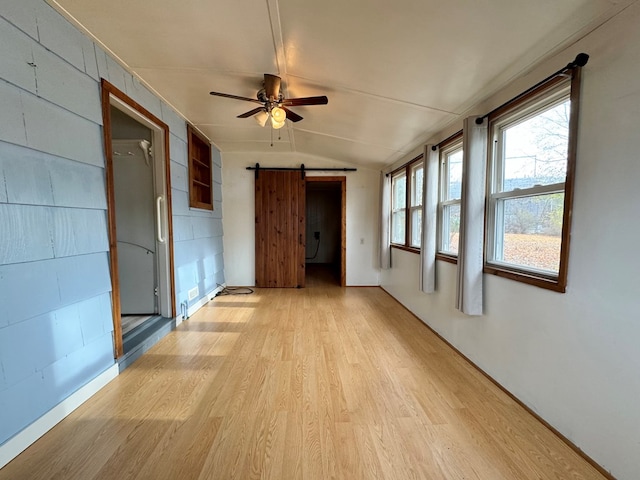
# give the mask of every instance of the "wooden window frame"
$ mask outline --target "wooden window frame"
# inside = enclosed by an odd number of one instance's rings
[[[493,112],[489,116],[489,134],[493,138],[497,123],[507,116],[512,117],[519,111],[526,112],[529,105],[542,101],[546,97],[553,96],[562,85],[568,82],[569,93],[568,97],[571,103],[571,109],[569,118],[567,164],[566,177],[564,184],[564,194],[563,217],[561,239],[560,262],[557,276],[536,270],[495,261],[491,259],[490,250],[495,247],[495,242],[492,237],[495,220],[492,220],[492,197],[494,177],[490,171],[496,163],[494,149],[490,155],[486,205],[485,256],[485,263],[484,272],[562,293],[566,292],[569,254],[570,233],[575,176],[578,125],[580,98],[581,68],[575,68],[569,72],[570,77],[568,81],[565,75],[556,77],[513,102],[509,103]],[[557,187],[553,185],[545,188]]]
[[[203,135],[197,131],[191,125],[187,124],[188,149],[189,167],[189,207],[210,210],[214,210],[213,173],[213,167],[210,141]]]
[[[449,172],[445,156],[462,148],[463,136],[463,132],[459,131],[439,144],[439,185],[438,206],[437,227],[438,229],[436,259],[455,264],[457,264],[458,255],[451,252],[447,252],[442,250],[444,234],[444,207],[451,205],[461,205],[461,199],[449,200],[451,199],[444,200],[444,196],[447,192],[448,188],[448,178],[444,177]]]
[[[411,240],[412,234],[411,229],[412,225],[411,220],[411,212],[419,206],[412,207],[411,201],[412,197],[412,186],[413,188],[412,175],[413,169],[421,163],[424,157],[422,153],[402,166],[390,172],[392,179],[402,176],[405,176],[407,182],[405,192],[405,237],[403,243],[397,243],[391,242],[389,246],[399,249],[415,253],[420,253],[420,248],[411,245]],[[393,198],[390,205],[393,210]],[[424,187],[424,171],[423,173],[423,189]],[[393,186],[391,193],[393,196]]]

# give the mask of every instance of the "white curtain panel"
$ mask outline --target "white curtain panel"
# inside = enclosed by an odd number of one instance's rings
[[[436,246],[437,224],[438,191],[439,179],[439,149],[429,144],[424,147],[424,183],[423,187],[422,216],[421,262],[420,275],[420,291],[427,293],[433,293],[436,289]]]
[[[391,176],[381,172],[381,206],[380,229],[380,256],[379,260],[381,269],[389,269],[391,266],[390,232],[391,197]]]
[[[464,120],[463,127],[463,167],[461,201],[460,226],[457,278],[456,308],[468,315],[483,315],[483,265],[484,223],[487,153],[487,118],[479,126],[475,120],[482,117],[469,117]]]

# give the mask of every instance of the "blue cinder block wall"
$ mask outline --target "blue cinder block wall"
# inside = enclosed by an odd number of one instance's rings
[[[38,418],[114,364],[112,330],[111,283],[109,266],[103,142],[100,97],[100,77],[109,81],[169,125],[173,208],[176,304],[187,301],[187,291],[198,285],[201,298],[225,280],[222,259],[222,233],[221,156],[214,150],[215,212],[188,208],[187,136],[184,120],[89,39],[42,0],[3,0],[0,5],[0,446]]]

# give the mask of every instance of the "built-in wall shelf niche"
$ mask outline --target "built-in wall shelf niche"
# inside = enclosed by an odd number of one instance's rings
[[[209,140],[198,132],[190,125],[187,124],[188,142],[189,172],[189,183],[190,207],[211,210],[213,210],[213,179],[212,170],[211,147]]]

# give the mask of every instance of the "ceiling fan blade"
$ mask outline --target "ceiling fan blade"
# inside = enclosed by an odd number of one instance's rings
[[[277,76],[269,74],[264,74],[264,85],[265,93],[268,98],[272,97],[277,100],[279,95],[281,82],[281,78]]]
[[[323,105],[328,104],[328,98],[325,96],[314,96],[316,97],[311,97],[288,99],[284,99],[281,105],[286,106],[293,106],[316,105]]]
[[[247,118],[252,116],[260,112],[261,111],[265,111],[264,107],[259,107],[254,109],[237,116],[237,118]]]
[[[299,115],[285,107],[281,107],[286,113],[286,118],[293,122],[297,122],[303,119],[303,117]]]
[[[259,100],[246,97],[238,96],[235,95],[210,91],[210,95],[239,100],[248,101],[261,104],[264,102],[259,101]]]

